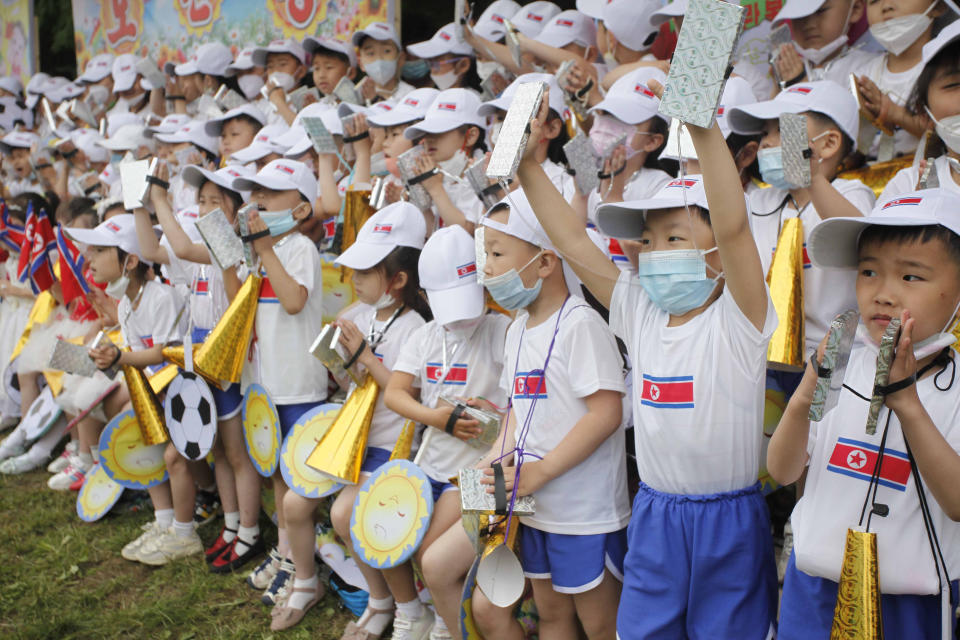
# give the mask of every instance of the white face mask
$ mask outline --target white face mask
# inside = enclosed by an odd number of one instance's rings
[[[476,65],[477,67],[477,73],[481,80],[484,81],[495,73],[502,72],[503,67],[497,61],[477,61]]]
[[[459,177],[467,166],[468,159],[463,149],[458,149],[450,159],[443,161],[437,162],[437,166],[442,170],[452,175]]]
[[[855,0],[850,0],[850,4],[841,33],[837,38],[821,48],[804,48],[799,46],[794,43],[795,47],[802,57],[815,65],[820,65],[828,58],[848,43],[848,31],[850,18],[852,14],[852,10]]]
[[[395,304],[396,299],[390,294],[386,292],[372,305],[375,310],[381,310],[389,307]]]
[[[94,85],[89,88],[88,95],[90,99],[94,104],[99,105],[105,104],[109,97],[109,91],[104,85]]]
[[[443,91],[452,88],[459,79],[459,75],[454,71],[452,70],[442,74],[430,74],[431,79],[439,90]]]
[[[870,32],[880,45],[894,55],[899,55],[915,43],[920,36],[931,26],[933,20],[927,15],[938,2],[934,1],[922,14],[912,14],[895,18],[879,23],[870,26]]]
[[[373,80],[376,85],[382,86],[387,84],[395,77],[397,69],[397,60],[379,59],[366,65],[364,70],[369,77]]]
[[[283,72],[277,72],[270,75],[270,79],[273,83],[275,85],[283,89],[284,92],[289,92],[294,88],[296,81],[294,77],[291,74]]]
[[[129,276],[126,273],[126,268],[129,255],[124,261],[122,268],[122,272],[121,276],[107,284],[104,291],[108,295],[115,300],[120,301],[125,295],[130,282]]]
[[[249,74],[239,77],[237,80],[238,85],[245,97],[249,100],[253,100],[258,94],[260,90],[265,84],[262,77],[256,74]]]
[[[490,131],[490,140],[493,145],[495,145],[499,136],[499,134],[502,128],[502,122],[496,122],[491,126]]]
[[[960,153],[960,114],[953,115],[937,120],[932,114],[928,108],[926,108],[928,116],[935,122],[937,134],[948,148],[955,153]]]

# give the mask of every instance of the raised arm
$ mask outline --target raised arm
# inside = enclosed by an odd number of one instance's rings
[[[206,264],[210,263],[209,255],[204,245],[193,242],[185,232],[177,220],[167,199],[165,191],[159,185],[152,185],[150,197],[156,212],[157,218],[174,253],[180,259],[196,263]],[[165,166],[161,169],[161,179],[166,181],[167,170]]]

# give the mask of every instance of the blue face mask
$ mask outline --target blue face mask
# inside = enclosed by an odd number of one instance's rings
[[[430,72],[429,62],[423,59],[403,63],[401,70],[401,78],[408,80],[416,80],[426,77]]]
[[[785,190],[789,190],[794,187],[786,180],[783,165],[782,152],[780,147],[759,149],[757,156],[762,180],[774,187]]]
[[[263,211],[259,212],[259,216],[267,226],[271,236],[274,237],[284,234],[294,228],[298,224],[293,215],[294,208],[280,211]]]
[[[541,252],[536,255],[518,271],[515,267],[496,277],[485,277],[483,284],[497,303],[506,310],[515,310],[527,307],[538,298],[542,285],[542,280],[538,279],[532,288],[525,287],[519,273],[528,267],[543,254]]]
[[[654,304],[671,315],[681,315],[705,304],[714,290],[722,273],[711,279],[706,276],[707,266],[703,256],[717,250],[716,247],[706,251],[696,250],[677,250],[646,252],[638,254],[637,276],[642,286]]]

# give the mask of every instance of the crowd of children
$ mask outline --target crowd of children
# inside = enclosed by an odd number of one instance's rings
[[[297,625],[317,602],[348,591],[367,594],[342,638],[395,640],[623,638],[821,639],[831,635],[848,528],[876,532],[884,636],[891,638],[953,638],[960,567],[960,386],[954,386],[960,278],[960,8],[951,0],[787,0],[771,22],[789,28],[789,40],[768,46],[767,85],[735,68],[722,93],[714,127],[676,126],[659,109],[688,0],[578,0],[572,10],[544,1],[494,0],[422,42],[404,45],[392,24],[375,22],[343,39],[284,39],[236,50],[215,41],[201,45],[182,62],[149,69],[133,54],[94,56],[75,81],[36,73],[25,87],[14,77],[0,78],[0,252],[1,474],[48,469],[50,490],[81,491],[104,463],[100,434],[132,406],[142,427],[148,420],[133,383],[166,367],[175,345],[202,345],[254,286],[255,318],[242,344],[242,375],[210,384],[216,432],[208,460],[169,439],[163,449],[164,480],[147,488],[155,518],[119,552],[125,560],[156,566],[205,558],[214,574],[240,571],[272,613],[264,625],[277,632]],[[297,490],[276,464],[267,474],[254,454],[242,407],[252,388],[275,406],[280,443],[291,439],[319,406],[352,402],[375,386],[357,482],[343,481],[322,496]],[[407,560],[379,567],[365,560],[354,533],[365,482],[396,457],[412,459],[427,480],[432,512]],[[505,523],[525,578],[525,604],[502,605],[475,574],[476,543],[462,521],[459,471],[482,468],[482,490],[510,500],[533,496],[535,511]],[[772,269],[789,219],[802,224],[802,309],[792,323],[806,362],[791,368],[770,359],[767,345],[788,321],[774,304]],[[521,84],[544,82],[546,93],[511,181],[479,180]],[[851,308],[861,319],[837,404],[818,422],[808,419],[832,321]],[[791,182],[779,129],[783,113],[806,116],[810,183]],[[217,211],[241,235],[247,259],[224,269],[197,223]],[[578,135],[597,159],[599,185],[585,193],[565,148]],[[63,340],[87,347],[93,374],[56,371],[50,356]],[[313,354],[327,317],[336,326],[344,370],[335,372]],[[893,319],[901,322],[887,385],[873,386],[882,337]],[[317,530],[327,527],[355,565],[325,567],[317,555]],[[478,444],[484,428],[463,404],[501,419],[496,444]],[[46,401],[66,416],[37,437],[30,426]],[[262,491],[272,492],[273,531],[261,531]],[[148,179],[128,180],[130,162],[157,160]],[[196,530],[221,516],[220,534],[206,547]],[[863,428],[877,394],[884,400],[875,434]],[[194,377],[192,359],[183,355],[181,376]],[[357,191],[368,214],[356,217]]]

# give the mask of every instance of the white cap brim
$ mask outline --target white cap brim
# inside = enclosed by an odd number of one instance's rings
[[[705,207],[705,203],[701,203],[689,199],[685,202],[682,196],[677,198],[653,198],[617,203],[601,204],[597,209],[597,226],[603,234],[609,237],[624,239],[637,239],[641,237],[645,222],[647,212],[670,209],[683,208],[688,205]]]
[[[602,110],[610,114],[619,120],[627,124],[636,125],[646,121],[654,117],[659,117],[665,121],[670,122],[668,118],[659,112],[657,105],[650,105],[655,108],[645,108],[639,105],[635,101],[614,97],[613,98],[607,97],[589,110],[591,113]]]
[[[476,318],[483,314],[486,304],[485,295],[483,286],[473,281],[459,286],[446,289],[426,289],[428,300],[435,319],[441,326],[454,322]]]
[[[477,119],[457,118],[450,118],[433,116],[423,120],[417,124],[408,127],[404,132],[404,136],[410,140],[415,140],[425,135],[432,134],[439,134],[451,131],[465,125],[471,125],[476,126],[482,129],[486,128],[485,123]]]
[[[363,270],[372,268],[378,264],[392,252],[396,245],[388,244],[378,244],[359,242],[355,242],[335,260],[335,264],[345,266],[352,269]]]
[[[778,119],[781,114],[786,113],[794,114],[809,110],[808,106],[796,104],[783,100],[771,100],[748,105],[744,105],[731,108],[726,112],[726,120],[731,130],[739,134],[751,135],[763,132],[766,121]]]

